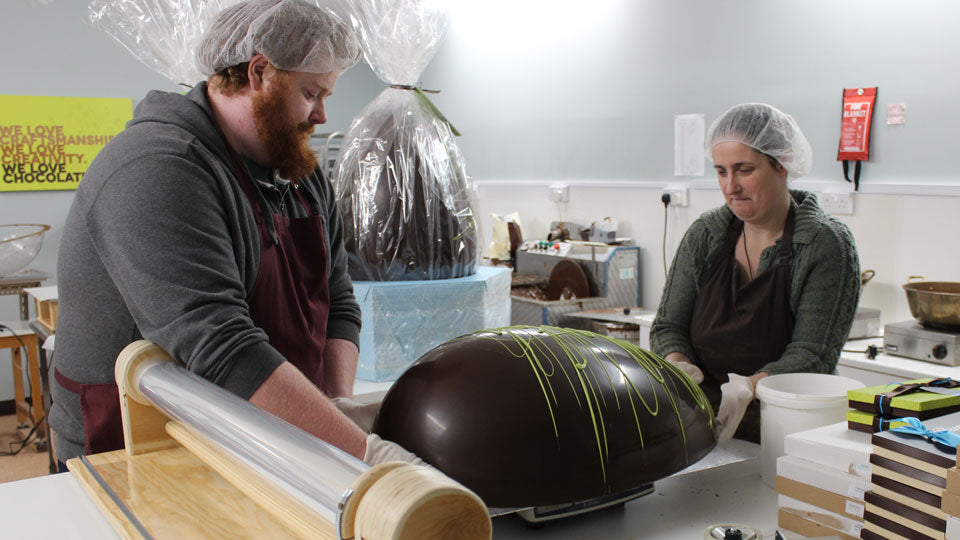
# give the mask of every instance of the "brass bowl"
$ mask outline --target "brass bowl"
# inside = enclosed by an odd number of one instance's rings
[[[954,330],[960,329],[960,282],[913,281],[924,279],[918,276],[911,276],[903,287],[906,293],[908,304],[912,315],[924,325],[939,328]]]

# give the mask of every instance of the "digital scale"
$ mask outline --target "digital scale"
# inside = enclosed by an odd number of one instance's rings
[[[652,482],[620,493],[572,503],[522,508],[489,508],[490,517],[497,517],[512,514],[516,514],[530,525],[539,526],[546,523],[623,504],[653,492],[655,487]]]
[[[957,366],[960,362],[960,332],[928,327],[915,320],[886,324],[884,328],[884,352],[894,355],[949,366]]]

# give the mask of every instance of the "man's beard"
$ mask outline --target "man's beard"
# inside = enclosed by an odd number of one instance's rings
[[[282,178],[294,180],[309,175],[317,166],[317,159],[308,144],[309,137],[313,130],[313,125],[308,122],[296,123],[289,119],[285,98],[288,82],[284,74],[278,73],[270,90],[258,92],[253,98],[253,111],[257,133],[267,152],[269,163],[264,164],[276,169]]]

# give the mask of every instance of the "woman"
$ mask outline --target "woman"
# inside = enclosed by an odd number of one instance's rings
[[[651,334],[651,348],[701,384],[716,411],[720,442],[736,436],[759,443],[759,405],[754,400],[757,381],[769,375],[796,372],[834,373],[840,352],[852,324],[860,293],[859,262],[852,235],[845,225],[823,212],[812,193],[788,189],[788,180],[805,175],[811,167],[812,150],[792,117],[767,104],[743,104],[732,107],[711,125],[706,139],[726,204],[703,214],[686,232],[670,269]]]

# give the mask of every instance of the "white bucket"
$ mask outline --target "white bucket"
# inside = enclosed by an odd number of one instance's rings
[[[847,391],[864,387],[863,383],[853,379],[833,375],[806,373],[792,373],[771,376],[761,379],[756,388],[756,393],[761,403],[761,470],[763,483],[775,488],[777,458],[784,454],[784,438],[789,434],[843,421],[848,407]]]

